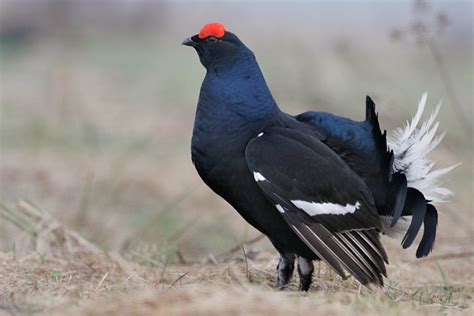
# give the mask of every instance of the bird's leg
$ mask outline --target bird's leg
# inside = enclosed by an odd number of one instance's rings
[[[300,282],[299,289],[303,291],[308,291],[311,285],[312,281],[312,277],[314,269],[313,262],[311,259],[307,259],[302,257],[298,257],[298,272],[300,280]]]
[[[276,288],[282,290],[289,283],[292,277],[294,269],[294,265],[295,255],[291,253],[280,253],[280,257],[279,262],[277,268],[277,283]]]

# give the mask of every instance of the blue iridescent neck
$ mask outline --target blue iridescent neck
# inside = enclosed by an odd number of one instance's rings
[[[251,121],[269,118],[280,112],[278,106],[273,98],[254,55],[250,50],[246,49],[241,52],[230,62],[217,63],[207,68],[207,72],[201,88],[198,106],[198,112],[201,110],[209,111],[224,119],[236,119],[240,118],[244,120]]]

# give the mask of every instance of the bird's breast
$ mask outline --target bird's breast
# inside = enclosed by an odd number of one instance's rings
[[[201,176],[209,173],[218,166],[226,166],[226,168],[231,169],[233,165],[232,162],[235,158],[240,158],[244,159],[244,155],[245,147],[249,140],[242,137],[237,137],[234,135],[226,134],[222,131],[208,131],[195,127],[192,139],[191,152],[192,160]]]

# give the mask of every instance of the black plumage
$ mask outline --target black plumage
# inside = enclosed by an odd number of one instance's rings
[[[364,285],[373,284],[382,286],[386,271],[387,255],[379,239],[386,229],[381,218],[387,218],[391,226],[395,226],[402,216],[413,216],[412,221],[402,243],[404,248],[411,246],[423,222],[425,229],[417,253],[417,257],[426,256],[431,250],[436,236],[437,214],[435,207],[428,203],[420,191],[410,187],[405,173],[394,169],[394,153],[388,148],[386,132],[381,132],[374,103],[369,96],[366,100],[366,120],[359,122],[324,112],[306,112],[294,117],[282,112],[273,98],[253,54],[233,33],[227,32],[222,24],[212,23],[205,26],[199,34],[185,40],[182,44],[194,47],[207,71],[200,93],[192,138],[192,159],[200,176],[209,187],[233,206],[244,219],[267,236],[280,254],[277,285],[279,289],[289,282],[293,271],[295,255],[299,257],[300,289],[309,289],[313,269],[312,260],[324,260],[343,278],[347,271]]]
[[[438,215],[435,207],[431,204],[427,204],[426,209],[426,213],[424,219],[424,230],[422,240],[421,240],[416,252],[416,257],[419,258],[426,256],[432,251],[436,237],[436,229],[438,221]]]

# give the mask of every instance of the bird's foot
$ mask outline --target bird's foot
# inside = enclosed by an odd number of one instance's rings
[[[301,258],[303,257],[298,257],[298,272],[300,280],[300,282],[299,289],[303,291],[308,291],[311,285],[312,281],[312,277],[314,269],[313,262],[311,259]]]
[[[279,290],[283,290],[286,286],[291,280],[293,273],[294,269],[294,265],[295,255],[293,254],[286,253],[284,254],[280,254],[280,259],[277,268],[277,281],[276,288]]]

